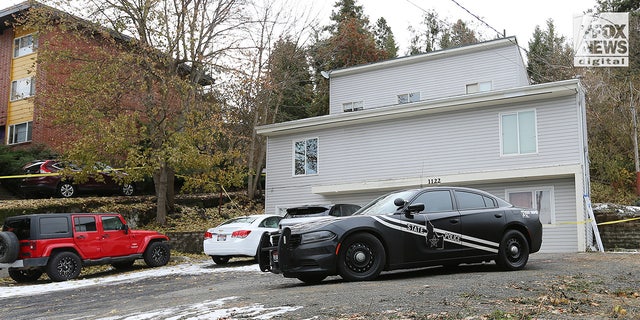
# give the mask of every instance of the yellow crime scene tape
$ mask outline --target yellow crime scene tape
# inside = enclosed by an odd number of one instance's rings
[[[18,175],[6,176],[0,176],[0,179],[5,179],[24,178],[33,177],[50,176],[61,175],[61,173],[56,173],[51,173],[33,174]]]

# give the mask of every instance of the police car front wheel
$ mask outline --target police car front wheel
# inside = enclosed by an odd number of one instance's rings
[[[371,234],[365,233],[358,233],[347,238],[342,244],[339,255],[338,268],[339,273],[342,278],[348,281],[364,281],[376,279],[384,267],[386,258],[384,247],[378,238]]]

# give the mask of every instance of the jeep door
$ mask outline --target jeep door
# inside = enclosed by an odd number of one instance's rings
[[[103,255],[106,257],[113,257],[124,256],[136,253],[136,250],[138,246],[136,239],[133,239],[130,234],[125,228],[125,224],[118,215],[100,215],[100,223],[102,230],[102,243]]]
[[[74,241],[84,259],[96,259],[102,257],[102,249],[101,245],[102,241],[102,233],[98,231],[95,216],[91,215],[84,216],[80,215],[74,215],[73,218]]]

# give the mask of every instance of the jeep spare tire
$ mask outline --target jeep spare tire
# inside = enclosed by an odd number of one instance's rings
[[[0,263],[11,263],[15,261],[18,257],[19,251],[19,241],[16,235],[12,232],[2,231],[4,232],[0,232]]]

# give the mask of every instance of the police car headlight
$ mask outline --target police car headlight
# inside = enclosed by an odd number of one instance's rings
[[[311,232],[302,234],[301,237],[301,244],[315,242],[321,241],[330,240],[336,237],[336,236],[333,232],[327,231],[314,231],[316,232]]]

